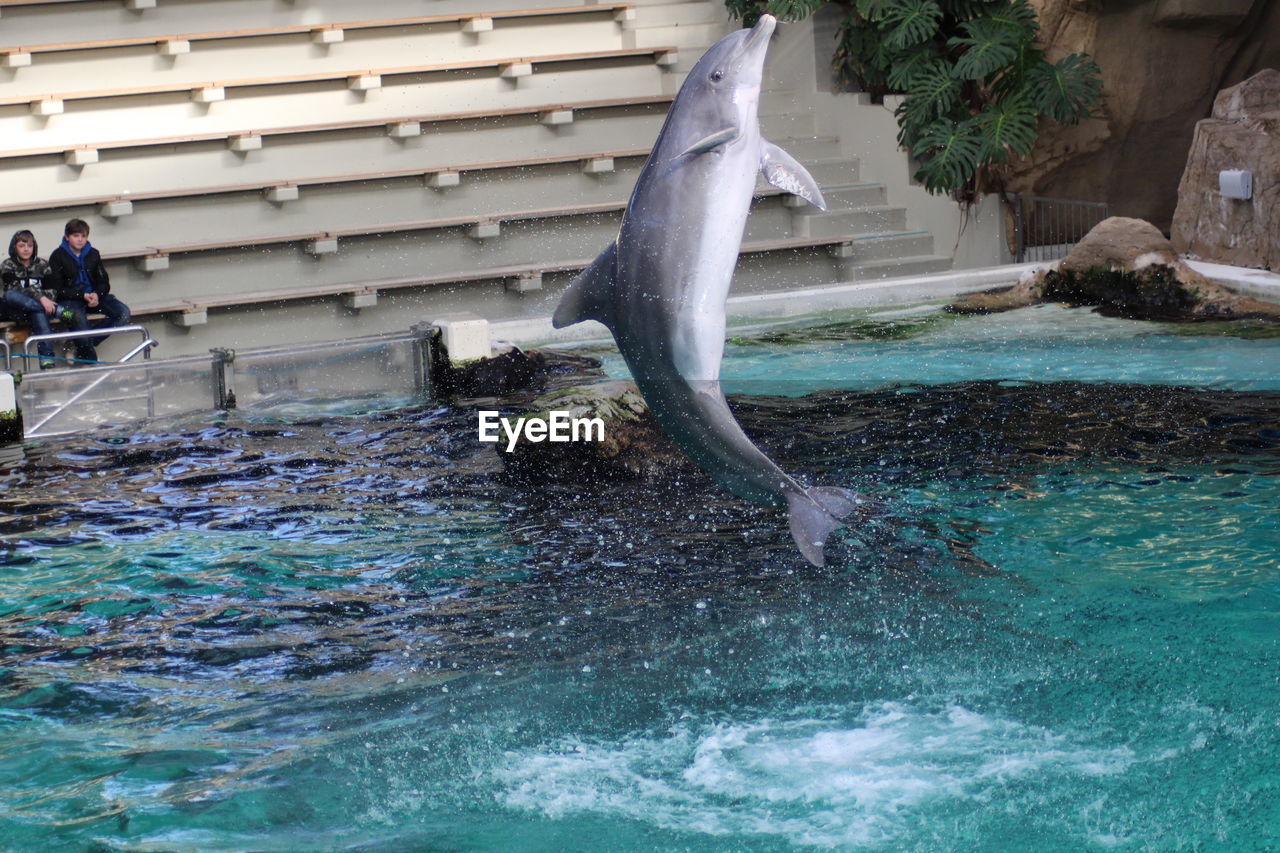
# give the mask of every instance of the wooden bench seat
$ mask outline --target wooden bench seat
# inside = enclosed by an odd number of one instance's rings
[[[487,212],[470,212],[466,214],[417,219],[383,220],[362,220],[357,227],[351,227],[268,233],[256,233],[231,239],[199,240],[184,242],[158,242],[124,248],[105,249],[102,256],[108,261],[146,258],[162,258],[175,255],[327,241],[336,239],[462,228],[487,224],[519,223],[547,219],[621,213],[626,208],[629,192],[625,187],[609,200],[530,208],[495,208]],[[785,195],[784,191],[767,185],[757,187],[755,194],[757,201]]]
[[[673,46],[660,46],[628,49],[520,56],[407,66],[350,68],[298,74],[212,80],[194,85],[190,83],[159,82],[148,85],[102,89],[44,93],[40,96],[0,94],[0,106],[48,101],[59,102],[180,93],[193,91],[292,85],[450,72],[457,72],[548,64],[601,61],[651,56],[660,61],[679,52]]]
[[[610,14],[617,19],[623,19],[636,8],[631,3],[607,3],[593,6],[558,6],[542,8],[536,7],[521,9],[390,18],[327,21],[319,24],[294,24],[282,26],[187,32],[111,39],[23,44],[12,44],[0,41],[0,53],[25,53],[32,54],[154,45],[175,41],[194,42],[313,33],[328,30],[357,30],[397,28],[455,22],[461,24],[477,20],[504,20],[553,16]],[[0,0],[0,7],[16,5],[35,5],[25,0]],[[75,2],[75,0],[40,0],[40,2]],[[0,40],[5,37],[0,29]]]
[[[11,361],[16,360],[21,353],[21,346],[32,334],[32,330],[25,324],[19,321],[5,320],[0,322],[0,339],[8,348],[7,352]],[[68,331],[65,324],[61,319],[50,317],[50,323],[53,331]],[[104,315],[93,313],[86,316],[90,322],[106,319]],[[4,364],[4,359],[0,359],[0,370],[6,369],[12,366]]]
[[[296,134],[337,132],[412,122],[444,122],[538,114],[560,110],[588,110],[622,106],[668,103],[674,99],[674,93],[621,98],[597,99],[578,101],[558,101],[506,107],[501,106],[441,113],[398,113],[366,120],[353,120],[292,125],[278,124],[202,133],[188,133],[176,135],[137,137],[93,143],[94,150],[165,147],[245,137],[267,137]],[[0,158],[21,158],[64,154],[69,149],[64,145],[0,149]]]
[[[425,287],[452,283],[512,279],[520,277],[578,271],[590,264],[593,258],[575,258],[560,261],[485,267],[470,270],[446,272],[428,276],[414,276],[309,287],[286,288],[239,294],[225,294],[130,304],[134,318],[180,313],[195,314],[215,308],[230,308],[324,298],[341,295],[364,295],[417,287]],[[744,242],[740,254],[754,254],[784,250],[841,246],[853,240],[848,236],[830,237],[802,237]]]
[[[401,289],[461,282],[510,279],[525,276],[572,272],[585,268],[593,258],[577,258],[548,263],[535,263],[500,266],[442,273],[430,276],[415,276],[317,286],[273,289],[251,293],[237,293],[175,299],[129,302],[132,315],[136,319],[179,313],[197,313],[213,308],[228,308],[348,295],[373,294]],[[740,254],[754,254],[787,250],[838,246],[853,242],[858,238],[847,236],[799,237],[744,242]],[[8,334],[10,340],[19,343],[26,338],[26,329],[22,324],[4,320],[0,325],[0,331]],[[101,315],[90,315],[90,319],[101,319]]]
[[[0,0],[0,9],[7,7],[50,5],[60,5],[68,3],[74,3],[95,2],[95,0]]]
[[[649,155],[650,147],[581,152],[523,158],[450,163],[425,171],[421,168],[388,170],[330,175],[313,175],[266,183],[261,182],[202,186],[189,189],[132,193],[127,196],[93,196],[76,198],[58,199],[57,208],[95,206],[117,201],[141,201],[269,190],[278,187],[299,187],[344,184],[423,176],[444,172],[461,173],[500,169],[533,167],[599,159],[618,159]],[[27,202],[7,205],[0,204],[0,214],[32,210],[51,210],[47,203]]]
[[[595,214],[620,211],[625,208],[626,199],[601,203],[507,211],[489,216],[448,217],[383,223],[369,223],[357,229],[339,229],[314,232],[259,235],[237,240],[197,242],[148,247],[134,251],[114,253],[102,252],[105,260],[211,251],[303,242],[375,234],[381,234],[463,227],[477,224]]]

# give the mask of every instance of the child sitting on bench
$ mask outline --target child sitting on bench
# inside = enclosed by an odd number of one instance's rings
[[[75,315],[69,326],[78,331],[89,328],[87,314],[91,311],[105,315],[107,321],[96,328],[127,325],[131,319],[131,313],[127,305],[110,293],[111,287],[108,275],[99,253],[88,241],[90,227],[83,219],[73,218],[65,224],[63,242],[49,257],[51,272],[50,280],[59,304],[70,309]],[[105,340],[108,335],[93,338],[76,340],[76,359],[93,362],[97,360],[96,345]]]
[[[54,303],[54,291],[45,288],[50,274],[50,265],[38,255],[38,245],[32,231],[20,230],[14,234],[9,245],[8,256],[0,264],[0,282],[3,286],[3,295],[0,299],[0,319],[27,325],[36,336],[51,334],[50,320],[55,317],[72,323],[75,318],[74,311]],[[41,370],[56,366],[52,343],[42,340],[37,346]]]

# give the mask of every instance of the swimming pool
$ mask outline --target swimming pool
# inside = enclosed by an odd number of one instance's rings
[[[477,444],[472,409],[370,402],[360,414],[303,407],[171,422],[43,442],[1,474],[0,849],[20,851],[551,850],[1272,850],[1280,828],[1280,631],[1280,336],[1245,326],[1174,328],[1049,307],[990,317],[956,318],[927,309],[738,332],[724,369],[743,427],[785,468],[812,482],[848,484],[876,499],[878,515],[833,539],[826,571],[806,567],[777,514],[727,496],[691,467],[662,482],[526,488],[507,481],[492,446]]]

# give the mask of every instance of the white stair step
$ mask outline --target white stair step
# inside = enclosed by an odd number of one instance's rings
[[[804,213],[795,216],[793,227],[797,237],[824,237],[906,230],[906,209],[901,207],[883,206],[868,206],[868,207],[823,213]]]
[[[834,159],[816,159],[803,163],[820,187],[829,187],[842,188],[857,185],[864,182],[860,180],[860,165],[857,158],[838,158]]]
[[[882,206],[887,204],[887,190],[884,185],[875,182],[847,187],[836,187],[823,188],[823,193],[829,212],[841,210],[871,206]]]
[[[802,111],[805,101],[801,94],[792,90],[769,88],[761,93],[759,112],[763,115],[782,114]]]
[[[898,261],[906,258],[926,256],[933,256],[933,238],[931,233],[924,231],[910,231],[879,234],[859,235],[852,238],[848,244],[849,260],[856,265],[876,261]]]
[[[715,24],[728,31],[738,26],[737,22],[732,22],[724,6],[716,3],[706,2],[674,3],[637,6],[634,24],[637,28],[660,26]]]
[[[815,174],[827,204],[828,212],[873,206],[883,206],[887,204],[887,191],[883,184],[875,183],[866,183],[834,186],[824,185]],[[755,191],[757,195],[765,194],[776,195],[778,190],[770,185],[762,174],[758,177]],[[808,169],[813,161],[804,157],[798,159]],[[784,150],[792,150],[783,144]],[[804,213],[803,205],[798,212]]]
[[[773,140],[781,138],[797,138],[812,137],[817,135],[816,122],[812,113],[801,112],[789,113],[776,113],[760,114],[759,121],[762,133],[767,139]]]
[[[802,162],[813,160],[828,160],[840,158],[839,141],[834,137],[819,137],[815,136],[797,137],[787,137],[775,135],[768,135],[768,140]]]
[[[683,52],[689,52],[696,61],[712,44],[727,33],[722,26],[706,24],[701,25],[665,26],[636,29],[633,34],[635,48],[646,48],[672,46],[679,48]]]
[[[853,264],[850,270],[856,280],[870,280],[920,275],[946,271],[952,269],[953,259],[947,256],[925,255]]]

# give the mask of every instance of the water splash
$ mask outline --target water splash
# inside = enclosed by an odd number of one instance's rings
[[[789,843],[841,849],[886,844],[914,834],[913,826],[968,803],[988,802],[1011,784],[1050,787],[1075,779],[1124,773],[1137,758],[1127,746],[1095,747],[1049,730],[953,705],[933,711],[893,701],[868,705],[852,720],[840,709],[827,709],[827,717],[698,725],[685,721],[662,737],[634,737],[618,743],[592,743],[570,738],[544,750],[514,754],[493,773],[503,786],[504,803],[555,818],[592,814],[651,823],[669,830],[690,830],[715,836],[770,836]]]

